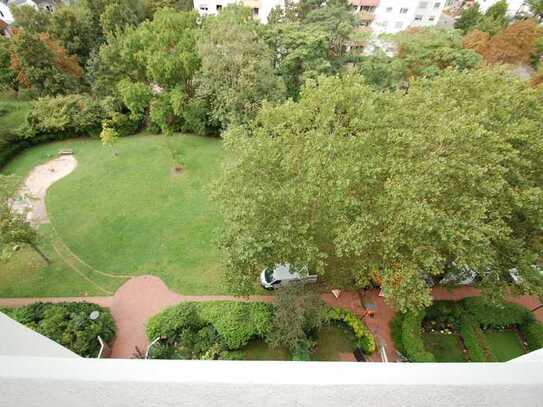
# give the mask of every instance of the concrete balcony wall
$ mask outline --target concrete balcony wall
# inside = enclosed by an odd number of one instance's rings
[[[541,406],[543,399],[543,362],[537,360],[513,363],[463,364],[352,363],[284,362],[174,361],[13,357],[0,356],[0,405],[29,407],[49,405],[57,407],[76,407],[143,406],[148,407],[189,406],[193,407],[230,406],[258,407],[315,406],[377,406],[381,407],[396,406],[493,406]]]

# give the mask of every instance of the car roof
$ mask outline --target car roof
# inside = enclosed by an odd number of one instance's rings
[[[274,279],[278,279],[301,278],[301,274],[295,271],[294,272],[294,267],[287,263],[285,264],[275,264],[273,274]],[[303,267],[300,271],[307,273],[307,267]]]

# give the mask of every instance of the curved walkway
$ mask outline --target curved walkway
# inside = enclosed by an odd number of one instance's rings
[[[28,221],[35,225],[49,223],[45,202],[45,198],[47,190],[51,185],[73,172],[77,166],[77,161],[73,155],[66,155],[56,158],[34,168],[25,180],[23,185],[18,191],[18,196],[13,202],[12,207],[21,214],[26,212]]]

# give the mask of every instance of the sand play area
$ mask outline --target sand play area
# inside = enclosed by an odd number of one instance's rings
[[[44,164],[34,168],[24,182],[24,184],[19,190],[16,198],[13,203],[13,208],[21,213],[26,212],[28,220],[34,225],[49,223],[45,201],[46,192],[49,186],[68,175],[77,167],[77,161],[73,155],[63,155]]]

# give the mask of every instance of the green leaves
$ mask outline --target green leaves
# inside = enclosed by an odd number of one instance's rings
[[[508,285],[506,278],[509,269],[518,266],[527,277],[521,285],[522,292],[539,292],[543,284],[530,266],[540,251],[538,240],[542,224],[535,211],[541,190],[540,138],[543,114],[538,93],[500,71],[476,71],[469,73],[446,71],[439,78],[414,80],[408,92],[380,93],[369,88],[360,77],[353,75],[340,78],[322,78],[305,86],[298,103],[290,102],[278,107],[265,106],[250,126],[233,129],[224,137],[228,158],[217,186],[216,198],[220,201],[225,223],[219,239],[226,259],[228,280],[241,291],[256,279],[262,267],[279,261],[294,264],[306,264],[333,286],[349,288],[373,280],[382,284],[387,300],[401,310],[423,308],[431,301],[425,278],[429,275],[442,275],[446,265],[452,262],[475,270],[483,286],[499,297]]]

